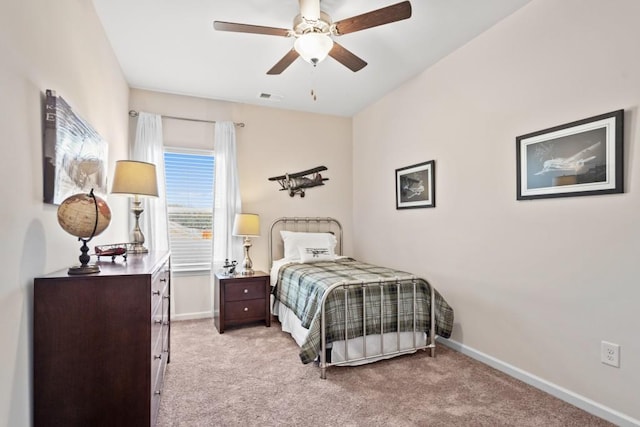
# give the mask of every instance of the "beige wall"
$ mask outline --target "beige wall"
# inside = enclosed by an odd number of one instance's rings
[[[130,102],[131,109],[166,115],[219,121],[226,120],[245,123],[245,127],[236,127],[238,163],[243,211],[260,214],[261,237],[252,239],[253,244],[250,253],[255,269],[268,271],[268,236],[270,224],[277,218],[283,216],[333,216],[341,221],[345,229],[345,249],[351,248],[351,195],[352,131],[350,118],[306,113],[140,90],[132,88]],[[210,316],[211,305],[210,282],[208,276],[174,276],[175,319]],[[214,128],[212,124],[183,121],[164,118],[163,122],[164,144],[167,146],[214,150]],[[309,189],[305,197],[290,197],[274,182],[268,181],[269,177],[310,168],[324,164],[328,169],[325,174],[329,179],[324,186]],[[135,130],[136,120],[131,118],[131,129]]]
[[[62,1],[26,0],[22,1],[4,1],[0,3],[0,91],[2,98],[0,105],[0,158],[0,261],[0,341],[3,347],[0,358],[0,426],[29,426],[32,419],[32,352],[33,278],[47,272],[77,264],[80,253],[77,239],[63,231],[57,223],[55,206],[42,203],[42,99],[46,89],[54,89],[109,142],[109,164],[112,172],[114,159],[126,152],[128,88],[90,2],[66,0]],[[91,242],[96,244],[120,241],[126,236],[126,227],[119,219],[126,208],[120,202],[108,197],[115,218],[105,233]]]
[[[597,403],[639,420],[640,348],[638,329],[640,213],[637,172],[639,165],[638,138],[640,90],[640,57],[636,54],[640,31],[640,3],[636,0],[536,0],[354,118],[354,227],[356,256],[367,261],[387,264],[423,275],[439,289],[455,309],[456,319],[452,339],[471,352],[481,353]],[[523,201],[516,201],[515,136],[611,111],[625,109],[625,194]],[[432,159],[436,161],[436,209],[395,210],[394,169]],[[621,344],[621,365],[619,370],[600,363],[600,340]]]

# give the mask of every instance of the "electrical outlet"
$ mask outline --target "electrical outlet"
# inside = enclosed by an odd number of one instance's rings
[[[609,365],[615,367],[620,367],[620,345],[604,341],[601,341],[601,363]]]

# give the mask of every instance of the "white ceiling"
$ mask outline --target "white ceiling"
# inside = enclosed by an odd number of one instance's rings
[[[267,71],[291,49],[294,39],[284,37],[215,31],[212,22],[218,20],[290,29],[299,10],[298,2],[293,0],[92,0],[130,87],[229,101],[343,116],[351,116],[377,100],[385,94],[421,72],[530,1],[526,0],[412,0],[412,18],[334,38],[344,47],[369,63],[365,68],[355,73],[329,57],[315,68],[299,58],[280,75],[266,75]],[[321,9],[329,14],[334,22],[400,2],[400,0],[321,0]],[[261,92],[273,95],[271,100],[260,99]],[[312,88],[318,97],[314,102],[311,94]]]

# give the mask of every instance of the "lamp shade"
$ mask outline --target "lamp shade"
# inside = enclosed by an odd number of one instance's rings
[[[324,33],[316,32],[309,32],[298,37],[294,44],[295,49],[304,60],[315,65],[316,64],[324,60],[333,46],[333,41],[330,36]]]
[[[250,214],[243,213],[235,215],[233,230],[232,234],[235,236],[260,236],[260,229],[259,216],[256,214]]]
[[[154,164],[139,161],[127,160],[116,161],[116,165],[111,193],[115,193],[145,196],[158,196],[158,191],[156,169]]]

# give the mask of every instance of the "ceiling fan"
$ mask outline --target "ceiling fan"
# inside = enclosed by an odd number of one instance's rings
[[[333,40],[333,36],[338,36],[406,19],[411,17],[412,9],[409,1],[405,1],[342,20],[334,23],[328,14],[320,10],[320,0],[299,0],[300,8],[300,14],[295,17],[293,23],[293,29],[287,29],[221,21],[214,21],[214,29],[221,31],[225,31],[291,37],[296,39],[294,47],[266,73],[270,75],[280,74],[300,56],[305,60],[315,66],[328,55],[355,72],[365,67],[368,63]]]

